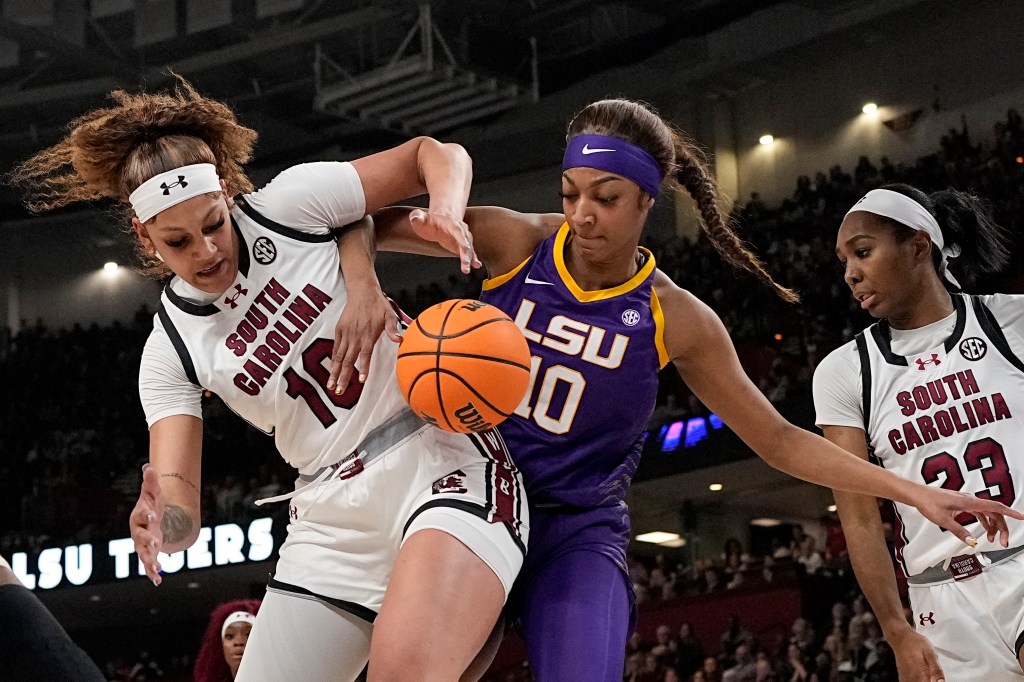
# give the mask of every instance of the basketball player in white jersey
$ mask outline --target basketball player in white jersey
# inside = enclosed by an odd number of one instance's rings
[[[946,266],[956,256],[967,273],[995,272],[1007,263],[1008,253],[1003,233],[976,198],[952,189],[929,196],[905,184],[869,191],[847,214],[838,233],[836,250],[855,300],[879,321],[830,354],[818,367],[813,380],[817,423],[829,440],[906,478],[999,501],[1020,511],[1024,504],[1024,297],[1005,295],[973,296],[950,292],[945,282],[958,286]],[[896,653],[902,681],[1024,680],[1019,658],[1024,634],[1024,527],[1010,519],[1008,536],[974,529],[979,541],[973,550],[910,508],[897,502],[896,557],[908,578],[914,625],[906,623],[875,498],[837,491],[835,495],[856,575]],[[969,529],[975,520],[962,516]]]
[[[24,163],[14,177],[34,191],[34,209],[58,207],[77,200],[107,197],[127,203],[139,248],[148,261],[174,274],[164,290],[140,369],[140,394],[150,428],[150,461],[129,526],[145,572],[157,586],[161,581],[158,553],[180,552],[195,543],[200,532],[201,391],[209,388],[252,425],[274,437],[281,455],[298,470],[299,479],[290,498],[288,535],[237,677],[241,681],[354,680],[369,660],[369,680],[456,680],[463,674],[488,637],[522,562],[527,532],[520,477],[496,432],[470,436],[446,433],[422,423],[404,404],[395,381],[396,341],[382,335],[362,379],[344,389],[328,385],[334,326],[350,296],[361,307],[378,296],[346,288],[333,231],[388,203],[429,191],[431,203],[424,220],[463,253],[466,270],[474,258],[463,220],[471,176],[470,162],[463,149],[422,138],[350,163],[317,163],[291,167],[255,193],[239,165],[249,159],[256,133],[239,125],[226,105],[204,98],[182,80],[173,94],[114,94],[116,105],[76,119],[67,138]]]

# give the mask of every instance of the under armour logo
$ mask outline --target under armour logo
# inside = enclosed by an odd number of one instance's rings
[[[160,186],[163,190],[163,195],[168,196],[172,188],[180,186],[181,188],[185,188],[188,184],[185,180],[185,176],[179,175],[177,181],[168,185],[166,182],[160,184]]]
[[[298,511],[296,505],[289,505],[288,512],[289,518],[293,521],[298,521]]]
[[[935,625],[934,612],[930,612],[926,615],[923,613],[919,614],[919,622],[921,626],[929,625]]]
[[[926,366],[930,364],[933,364],[937,366],[941,364],[941,361],[938,354],[932,353],[930,359],[917,358],[915,361],[918,365],[918,369],[922,371],[925,370]]]
[[[235,287],[236,292],[232,295],[225,298],[224,304],[230,305],[231,309],[234,309],[238,307],[236,301],[240,296],[247,295],[248,289],[243,288],[241,284],[236,284]]]

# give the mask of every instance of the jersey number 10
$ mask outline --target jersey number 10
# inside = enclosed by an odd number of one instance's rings
[[[334,406],[344,409],[350,409],[359,401],[364,385],[357,381],[352,382],[340,396],[326,387],[330,374],[323,361],[331,357],[333,350],[333,341],[325,338],[317,338],[301,353],[303,369],[321,388],[323,393]],[[312,382],[302,376],[290,366],[283,375],[287,383],[286,394],[295,399],[302,398],[325,429],[336,422],[337,418]]]

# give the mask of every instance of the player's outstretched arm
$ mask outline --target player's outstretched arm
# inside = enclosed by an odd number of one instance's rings
[[[885,544],[881,519],[876,497],[835,490],[834,495],[856,577],[882,629],[896,656],[900,680],[908,682],[940,682],[944,676],[935,651],[925,637],[916,632],[904,617],[891,559]],[[827,440],[866,461],[868,457],[864,431],[852,427],[826,426],[822,430]]]
[[[158,557],[159,552],[172,553],[187,549],[197,540],[200,528],[200,485],[202,430],[202,420],[190,415],[173,415],[157,421],[150,429],[150,461],[144,468],[139,498],[129,517],[130,530],[136,550],[149,578],[156,586],[162,582]]]
[[[394,148],[352,161],[364,191],[366,213],[371,214],[382,207],[404,201],[425,193],[429,194],[429,207],[427,211],[420,211],[424,229],[435,231],[444,236],[455,235],[453,243],[457,253],[461,254],[463,272],[468,274],[472,267],[480,267],[473,250],[472,238],[463,220],[472,180],[472,160],[460,145],[440,142],[428,137],[418,137]]]
[[[538,244],[558,229],[564,221],[562,214],[523,213],[495,206],[473,206],[466,209],[465,221],[472,236],[473,247],[489,276],[498,276],[513,269],[532,254]],[[374,214],[376,246],[378,250],[447,257],[459,254],[457,244],[449,236],[437,232],[422,220],[422,210],[405,207],[388,207]]]
[[[655,285],[666,319],[665,342],[669,355],[681,376],[698,398],[725,422],[753,450],[771,466],[800,479],[835,489],[892,499],[915,507],[930,521],[948,530],[970,546],[977,542],[954,517],[961,512],[971,512],[981,521],[990,538],[999,535],[1004,547],[1009,538],[1004,516],[1024,520],[1024,515],[997,502],[908,481],[855,456],[820,437],[787,422],[744,373],[724,325],[711,309],[661,275]]]

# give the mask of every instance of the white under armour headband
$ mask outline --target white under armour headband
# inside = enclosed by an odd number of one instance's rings
[[[255,623],[255,616],[249,612],[241,611],[234,611],[225,620],[221,630],[221,638],[223,638],[229,626],[242,622],[253,624]]]
[[[161,211],[201,194],[221,191],[220,179],[217,174],[215,164],[199,163],[176,168],[159,174],[149,179],[130,194],[129,200],[139,221],[145,223]]]
[[[875,189],[868,192],[845,215],[858,211],[864,211],[892,219],[915,230],[926,232],[930,237],[933,245],[941,251],[941,261],[945,278],[959,288],[959,284],[948,268],[948,259],[957,257],[960,253],[960,247],[954,244],[947,248],[940,228],[935,218],[919,203],[906,195],[886,189]]]

